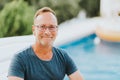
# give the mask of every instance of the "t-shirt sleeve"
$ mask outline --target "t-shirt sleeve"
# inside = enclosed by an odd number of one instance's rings
[[[13,58],[10,65],[8,72],[8,76],[12,76],[19,77],[24,79],[24,67],[23,62],[21,58],[17,53]]]
[[[66,68],[66,74],[69,75],[75,72],[76,70],[77,72],[77,67],[71,57],[66,53],[65,52],[65,56]]]

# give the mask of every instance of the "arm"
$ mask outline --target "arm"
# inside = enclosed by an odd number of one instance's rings
[[[24,79],[17,77],[13,76],[9,76],[8,79],[9,80],[24,80]]]
[[[67,52],[65,55],[66,69],[66,73],[68,76],[70,80],[83,80],[83,78],[78,69],[71,57],[68,55],[67,56]]]
[[[24,80],[24,67],[22,59],[16,54],[17,55],[13,55],[15,56],[13,57],[10,65],[9,68],[7,78],[8,76],[8,80]]]
[[[83,80],[82,74],[81,76],[79,71],[77,71],[73,73],[68,76],[70,80]]]

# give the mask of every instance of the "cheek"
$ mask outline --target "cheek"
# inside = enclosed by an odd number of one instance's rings
[[[55,33],[56,37],[58,35],[58,31],[56,31]]]
[[[55,37],[57,36],[57,32],[53,32],[55,33],[51,34]]]
[[[33,31],[35,32],[33,33],[35,37],[39,37],[41,34],[41,33],[37,31]]]

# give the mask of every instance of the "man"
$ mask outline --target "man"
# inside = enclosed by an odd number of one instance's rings
[[[17,54],[14,57],[10,66],[8,74],[8,79],[11,80],[63,80],[65,76],[65,74],[67,74],[70,80],[83,80],[76,66],[72,60],[67,54],[64,50],[57,48],[53,47],[53,43],[57,35],[58,29],[58,24],[56,16],[53,10],[47,7],[44,7],[36,12],[34,19],[34,25],[32,26],[32,30],[35,37],[35,43],[31,46],[21,51]]]

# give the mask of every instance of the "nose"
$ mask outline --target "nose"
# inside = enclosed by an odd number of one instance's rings
[[[48,28],[46,28],[44,33],[47,34],[51,33],[50,32]]]

